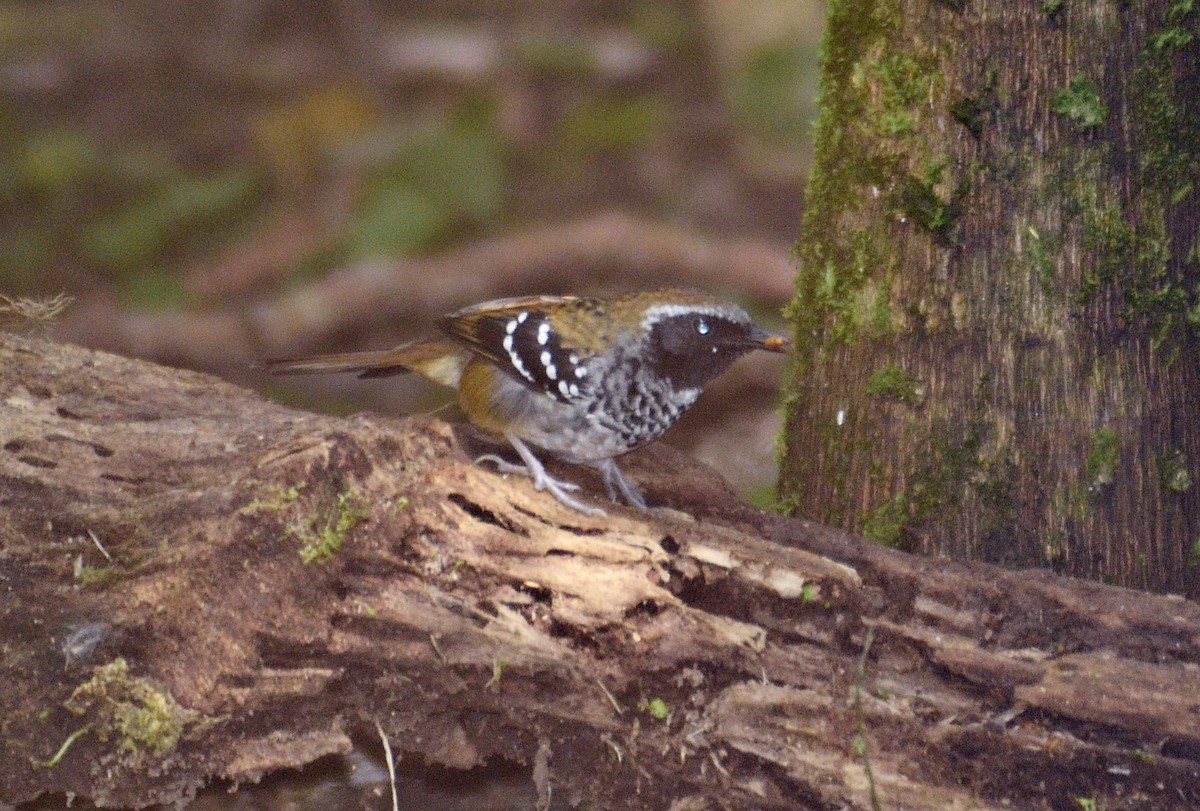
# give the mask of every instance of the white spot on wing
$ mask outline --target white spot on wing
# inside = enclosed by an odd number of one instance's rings
[[[516,317],[516,322],[519,324],[523,324],[527,320],[529,316],[529,312],[523,311]]]
[[[518,320],[514,319],[510,319],[506,324],[505,330],[510,337],[515,331],[518,325]]]
[[[543,322],[538,326],[537,340],[538,344],[543,346],[547,344],[549,338],[550,328],[549,322]]]

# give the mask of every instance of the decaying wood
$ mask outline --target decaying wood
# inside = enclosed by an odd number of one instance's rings
[[[0,340],[0,575],[3,658],[0,662],[0,806],[63,791],[113,806],[172,801],[215,779],[242,782],[340,750],[380,725],[404,761],[458,769],[528,768],[532,795],[553,808],[672,809],[868,809],[874,792],[883,808],[1070,808],[1079,797],[1109,808],[1188,808],[1200,803],[1200,607],[1190,602],[1056,577],[906,556],[817,525],[762,514],[734,502],[722,482],[663,448],[631,456],[626,468],[661,510],[646,516],[615,507],[607,519],[575,515],[518,477],[503,478],[472,464],[458,433],[438,421],[322,417],[297,412],[212,378],[62,345],[6,336]]]

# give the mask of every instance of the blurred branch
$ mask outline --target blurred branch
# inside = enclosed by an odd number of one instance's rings
[[[548,225],[484,240],[434,258],[364,263],[345,268],[311,284],[253,304],[235,304],[209,311],[148,313],[122,311],[110,298],[99,296],[80,302],[54,330],[57,337],[130,355],[198,369],[224,368],[259,358],[302,351],[327,344],[340,337],[368,332],[388,324],[428,320],[432,315],[494,296],[538,292],[583,292],[601,287],[635,288],[677,285],[721,290],[780,305],[791,295],[794,269],[784,247],[743,239],[721,241],[686,228],[646,221],[613,211],[562,225]]]

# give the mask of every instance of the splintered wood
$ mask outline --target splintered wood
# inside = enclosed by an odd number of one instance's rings
[[[5,719],[0,806],[64,791],[108,806],[174,802],[217,778],[243,783],[349,749],[352,740],[384,734],[401,763],[455,770],[528,769],[530,806],[624,809],[1068,808],[1081,796],[1109,808],[1183,808],[1200,802],[1200,610],[1192,603],[1032,573],[913,558],[816,525],[765,514],[736,503],[709,473],[666,448],[650,448],[624,461],[659,509],[643,514],[613,506],[605,519],[572,512],[518,476],[500,476],[471,462],[475,450],[442,421],[305,415],[209,377],[61,345],[7,336],[0,340],[0,615],[5,656],[0,663],[0,716]],[[151,717],[154,706],[182,708],[171,717]]]

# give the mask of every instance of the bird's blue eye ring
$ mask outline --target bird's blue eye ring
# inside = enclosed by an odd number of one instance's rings
[[[711,328],[707,320],[701,318],[696,320],[695,325],[696,330],[700,335],[705,336],[709,334],[711,330]]]

